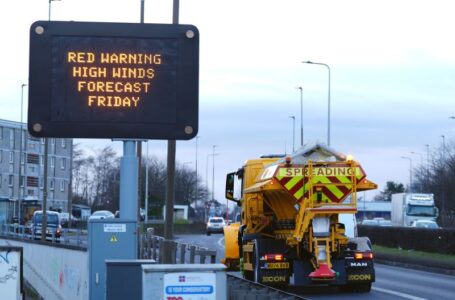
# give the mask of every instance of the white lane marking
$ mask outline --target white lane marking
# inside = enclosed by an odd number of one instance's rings
[[[220,238],[217,242],[217,244],[221,247],[219,248],[224,248],[224,246],[222,242],[224,239],[224,237]]]
[[[397,296],[408,299],[413,300],[428,300],[427,298],[423,298],[403,293],[390,290],[376,287],[372,287],[372,289],[376,291],[385,293]]]

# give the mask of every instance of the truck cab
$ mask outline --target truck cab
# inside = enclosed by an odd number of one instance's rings
[[[434,196],[433,194],[415,193],[397,193],[392,195],[392,209],[391,214],[392,224],[395,226],[399,226],[410,227],[415,221],[420,220],[436,221],[436,220],[439,215],[439,210],[435,205]]]

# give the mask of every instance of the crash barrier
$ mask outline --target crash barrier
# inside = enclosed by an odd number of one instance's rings
[[[79,246],[86,247],[87,245],[87,230],[83,229],[71,229],[67,228],[63,229],[60,229],[60,233],[56,233],[55,229],[48,228],[48,232],[46,236],[46,241]],[[37,234],[33,231],[27,226],[21,225],[17,224],[0,224],[0,236],[5,238],[10,237],[17,239],[34,240],[41,240],[41,233]]]
[[[274,288],[250,281],[228,274],[227,273],[228,293],[228,299],[233,300],[268,300],[283,299],[288,300],[301,299],[305,299],[304,297],[297,295],[285,292]]]
[[[368,236],[373,244],[393,248],[399,248],[407,250],[415,250],[444,254],[455,255],[455,229],[437,229],[408,227],[388,227],[376,226],[358,225],[358,236]]]
[[[193,264],[197,263],[201,264],[208,263],[214,264],[216,261],[216,250],[209,250],[208,248],[184,243],[180,243],[172,240],[165,240],[164,237],[158,236],[149,233],[141,236],[141,259],[152,259],[158,263],[163,263],[165,259],[164,252],[165,243],[167,242],[171,250],[171,264],[180,263],[188,263]]]

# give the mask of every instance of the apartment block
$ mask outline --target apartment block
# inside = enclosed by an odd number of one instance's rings
[[[23,123],[5,120],[0,119],[0,198],[7,199],[14,203],[14,207],[15,215],[17,216],[19,202],[24,203],[36,202],[42,204],[44,187],[45,139],[32,137],[27,130],[27,124]],[[49,209],[60,210],[65,213],[67,210],[70,187],[71,163],[72,159],[73,143],[73,139],[53,138],[48,138],[47,175],[47,206]]]

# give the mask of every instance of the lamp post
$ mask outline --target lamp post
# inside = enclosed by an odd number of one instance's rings
[[[303,88],[300,86],[296,88],[300,90],[300,104],[301,112],[300,110],[301,116],[300,116],[301,118],[300,138],[301,140],[301,148],[303,145]]]
[[[330,125],[331,107],[331,102],[330,98],[331,90],[331,71],[329,65],[325,64],[326,63],[321,63],[309,61],[303,61],[302,63],[310,64],[319,65],[325,66],[328,70],[328,111],[327,130],[327,143],[329,147],[330,145]]]
[[[22,163],[23,141],[23,107],[24,89],[27,85],[22,83],[21,88],[21,98],[20,119],[20,134],[19,155],[19,178],[18,199],[18,221],[20,225],[21,223],[22,213],[21,208],[22,204],[21,195],[21,189],[22,191],[21,185],[22,169],[21,165]],[[24,174],[25,172],[25,161],[24,163]],[[25,179],[24,181],[24,186],[25,184]]]
[[[430,152],[429,148],[430,146],[429,144],[425,144],[427,155],[427,170],[428,170],[430,162]]]
[[[214,185],[215,169],[215,151],[216,145],[213,145],[212,150],[213,161],[212,162],[212,202],[214,199]]]
[[[148,194],[149,184],[148,180],[149,172],[149,144],[147,139],[146,144],[146,150],[145,169],[145,194],[144,198],[145,204],[145,213],[144,222],[147,223],[148,221],[148,209],[149,211],[148,204]]]
[[[442,141],[442,149],[443,163],[445,159],[445,147],[446,149],[445,144],[445,135],[441,135]]]
[[[403,156],[400,158],[409,160],[410,164],[410,170],[409,168],[410,178],[410,187],[409,189],[412,194],[412,158],[405,156]]]
[[[293,121],[292,137],[293,139],[293,146],[292,150],[294,153],[295,149],[295,116],[290,116],[289,119],[290,117]]]
[[[209,159],[212,155],[213,157],[219,154],[217,153],[211,153],[213,154],[208,154],[206,158],[206,188],[208,192],[208,171]],[[213,194],[213,183],[212,186],[212,199],[211,199],[212,201],[214,197]],[[206,218],[204,215],[204,221],[206,221],[205,218]],[[214,158],[213,160],[213,165],[214,163]],[[213,168],[214,170],[214,167]]]
[[[209,162],[209,158],[212,156],[216,156],[220,154],[217,153],[211,153],[213,154],[208,154],[206,158],[206,187],[208,191],[208,172]]]
[[[196,136],[195,140],[196,144],[195,162],[195,195],[196,205],[197,207],[198,197],[198,142],[199,136]]]
[[[421,153],[412,151],[410,153],[414,155],[419,155],[421,160],[421,165],[423,168],[424,163],[423,162],[423,155]],[[422,192],[422,183],[418,184],[420,185],[420,192]]]

